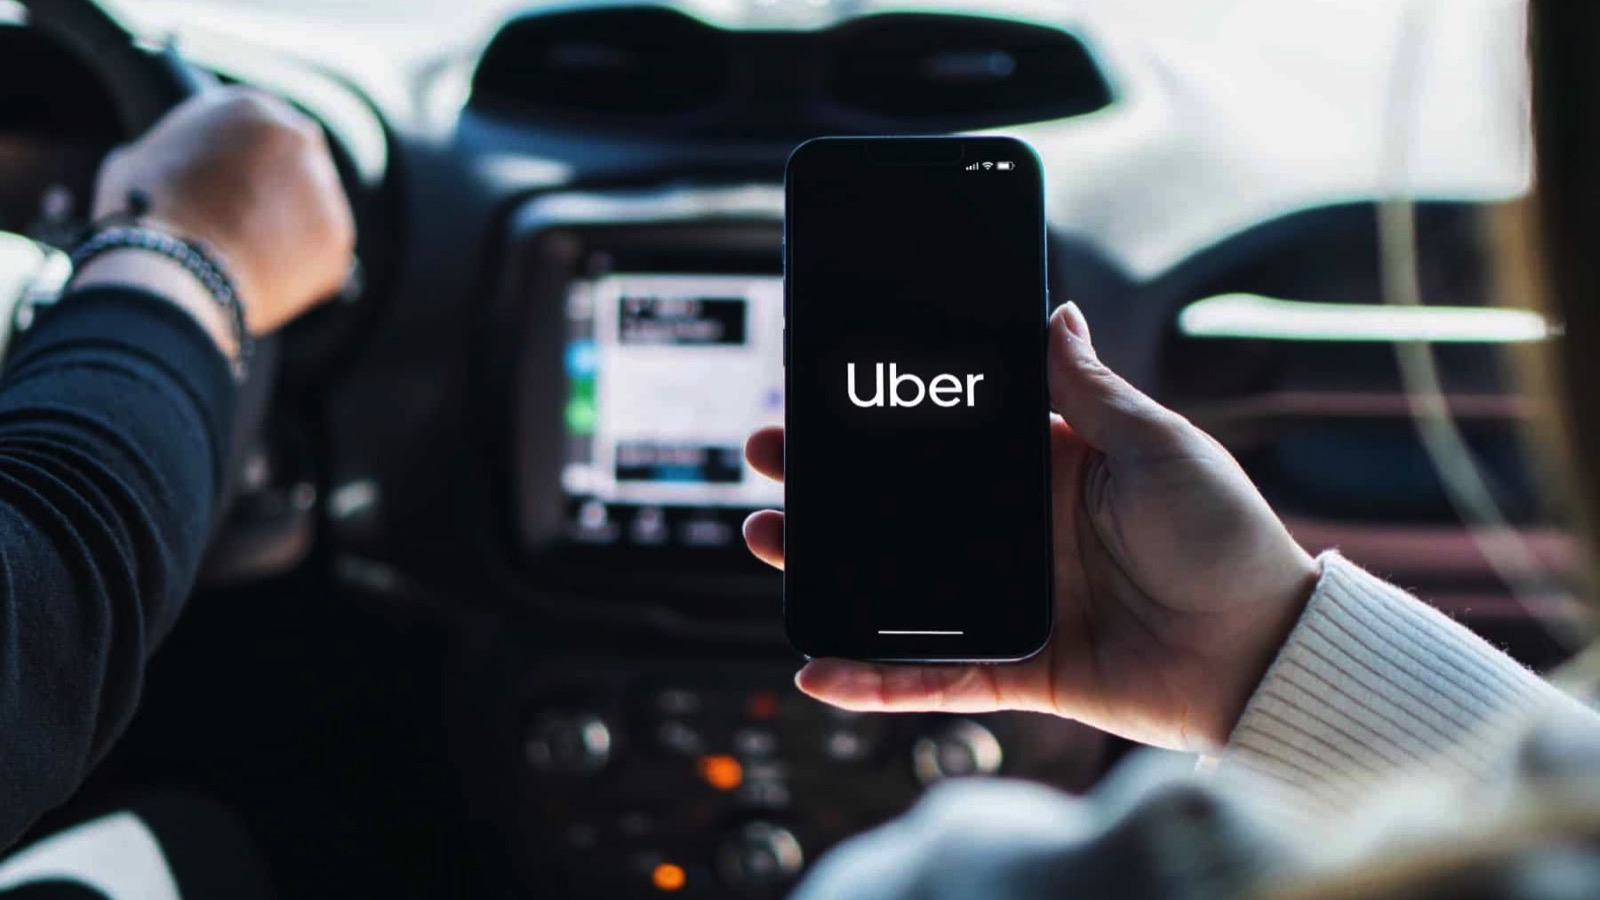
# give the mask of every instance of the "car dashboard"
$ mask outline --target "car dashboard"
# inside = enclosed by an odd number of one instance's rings
[[[964,716],[846,714],[799,695],[780,628],[780,577],[747,556],[738,532],[744,514],[783,499],[741,461],[744,434],[782,419],[782,168],[790,148],[811,135],[1006,130],[1035,142],[1053,175],[1050,292],[1085,308],[1107,363],[1221,438],[1313,552],[1333,547],[1403,582],[1538,665],[1558,656],[1537,615],[1513,600],[1461,522],[1418,442],[1390,344],[1335,336],[1311,342],[1185,327],[1185,311],[1215,297],[1293,298],[1359,307],[1382,303],[1375,195],[1354,191],[1224,224],[1176,251],[1110,247],[1095,223],[1117,207],[1161,204],[1095,168],[1146,151],[1162,130],[1137,92],[1161,81],[1105,35],[1045,18],[1009,20],[976,12],[862,12],[807,28],[750,28],[650,5],[541,10],[510,18],[482,43],[413,68],[387,93],[289,53],[215,35],[184,46],[199,66],[290,98],[327,127],[357,213],[364,290],[289,327],[274,408],[228,523],[219,531],[193,609],[116,773],[154,771],[182,702],[196,702],[194,660],[216,659],[215,636],[267,627],[278,649],[339,673],[404,669],[394,682],[353,675],[371,693],[345,697],[318,725],[359,744],[340,779],[371,769],[413,787],[361,787],[359,797],[391,794],[381,821],[354,818],[383,852],[448,854],[393,895],[442,896],[464,881],[495,896],[780,896],[827,847],[905,811],[925,788],[950,777],[1006,774],[1085,792],[1128,746],[1080,724],[1025,712]],[[63,242],[81,222],[96,160],[119,139],[98,87],[23,29],[0,26],[2,68],[51,66],[54,97],[42,107],[12,78],[0,78],[0,226]],[[1557,579],[1571,567],[1566,539],[1548,520],[1518,437],[1530,414],[1493,344],[1461,342],[1437,354],[1450,399],[1511,520]],[[1493,303],[1484,218],[1507,187],[1430,197],[1417,208],[1424,301],[1462,309]],[[244,807],[271,803],[229,775]],[[297,830],[262,814],[284,847]],[[232,726],[256,741],[272,722]],[[301,700],[267,703],[291,717]]]

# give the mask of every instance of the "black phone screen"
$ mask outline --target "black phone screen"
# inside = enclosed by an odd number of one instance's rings
[[[1027,657],[1049,639],[1051,581],[1047,390],[1044,363],[1047,306],[1042,170],[1031,148],[1011,138],[824,138],[804,144],[791,156],[786,175],[786,525],[785,618],[791,641],[805,655],[887,660],[999,660]]]

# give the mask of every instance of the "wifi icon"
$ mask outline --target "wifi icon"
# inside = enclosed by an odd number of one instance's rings
[[[983,162],[982,165],[985,170],[989,170],[993,168],[994,162]]]

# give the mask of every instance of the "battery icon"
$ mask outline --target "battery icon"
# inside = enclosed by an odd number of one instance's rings
[[[996,163],[996,168],[999,170],[1011,170],[1015,167],[1012,161],[1000,161]]]

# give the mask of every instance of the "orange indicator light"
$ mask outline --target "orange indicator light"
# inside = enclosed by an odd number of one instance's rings
[[[735,757],[727,755],[708,755],[700,758],[698,765],[699,774],[711,786],[720,791],[727,792],[738,788],[743,779],[742,765]]]
[[[651,880],[654,887],[663,892],[675,892],[680,890],[686,885],[686,874],[683,868],[675,864],[663,862],[655,866],[651,875]]]

